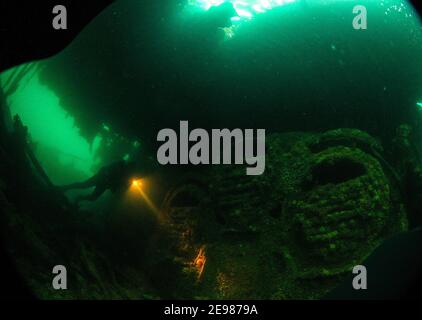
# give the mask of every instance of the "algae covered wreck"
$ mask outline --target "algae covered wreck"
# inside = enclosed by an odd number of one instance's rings
[[[418,105],[422,90],[422,41],[421,26],[411,5],[405,1],[369,1],[365,4],[373,19],[365,31],[352,28],[355,15],[351,1],[167,1],[145,2],[121,0],[104,10],[65,50],[51,58],[22,65],[0,73],[0,203],[2,238],[6,252],[31,294],[42,299],[266,299],[281,300],[322,298],[349,278],[354,267],[360,265],[388,240],[419,227],[421,222],[422,173],[420,152],[421,116]],[[163,128],[176,133],[183,120],[193,128],[228,130],[265,130],[265,169],[256,175],[245,174],[249,162],[194,163],[186,160],[193,141],[186,140],[178,155],[187,161],[168,166],[157,160],[158,134]],[[52,285],[56,270],[66,270],[66,284]],[[234,158],[238,146],[230,138],[225,150]],[[250,139],[250,148],[259,145],[254,137]]]

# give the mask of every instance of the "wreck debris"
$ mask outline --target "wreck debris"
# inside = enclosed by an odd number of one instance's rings
[[[178,219],[178,225],[190,226],[179,237],[180,247],[191,253],[206,245],[213,260],[207,261],[207,281],[201,281],[200,286],[191,290],[206,291],[210,297],[227,299],[243,297],[284,299],[317,298],[339,283],[351,268],[368,256],[381,241],[407,228],[407,219],[402,197],[394,176],[384,162],[382,145],[367,133],[356,129],[338,129],[319,134],[290,133],[269,135],[267,141],[267,170],[261,177],[245,176],[239,166],[217,166],[209,170],[210,177],[207,192],[202,194],[193,208],[172,208],[168,213],[176,219],[176,211],[189,219]],[[208,215],[212,216],[221,235],[214,239],[205,237],[199,242],[201,232],[198,227],[203,219],[209,219]],[[221,279],[230,279],[230,285],[221,286]],[[190,184],[182,185],[179,190],[188,190]],[[196,223],[189,223],[193,216]]]
[[[199,281],[201,278],[206,262],[205,249],[205,245],[200,248],[196,257],[193,262],[193,267],[194,265],[197,270],[197,280]]]

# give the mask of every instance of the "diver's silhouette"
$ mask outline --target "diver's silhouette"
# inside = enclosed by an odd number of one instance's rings
[[[207,25],[211,28],[215,29],[217,28],[230,27],[232,23],[230,18],[238,16],[238,15],[232,3],[230,2],[226,2],[216,6],[212,6],[206,13],[203,19],[203,23]]]
[[[95,187],[92,193],[78,197],[76,201],[77,203],[81,201],[96,201],[107,189],[114,193],[119,191],[123,191],[129,187],[135,171],[135,162],[121,160],[113,163],[107,166],[102,167],[95,175],[85,181],[58,187],[63,191],[75,189],[85,189]]]

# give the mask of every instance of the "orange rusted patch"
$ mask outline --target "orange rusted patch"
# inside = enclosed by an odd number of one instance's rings
[[[205,246],[202,246],[199,250],[199,251],[194,261],[193,262],[193,266],[196,268],[197,272],[197,280],[200,280],[201,277],[205,266],[206,261],[205,250]]]

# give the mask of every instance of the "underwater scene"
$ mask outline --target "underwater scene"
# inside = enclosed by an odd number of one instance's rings
[[[422,222],[422,27],[419,16],[408,0],[157,0],[151,1],[117,0],[100,13],[62,52],[48,59],[26,63],[0,73],[0,224],[2,237],[9,254],[33,295],[40,299],[269,299],[273,300],[322,299],[352,275],[352,271],[388,239],[419,228]],[[54,267],[67,272],[66,290],[54,290]],[[221,140],[226,144],[217,144],[218,128]]]

